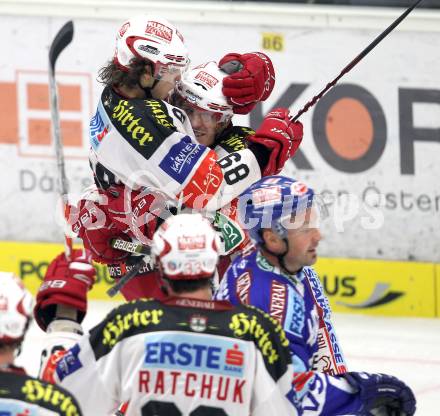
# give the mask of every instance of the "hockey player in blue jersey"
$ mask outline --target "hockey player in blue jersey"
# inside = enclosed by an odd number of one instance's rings
[[[250,304],[263,310],[281,323],[289,340],[295,369],[294,385],[305,415],[350,415],[397,414],[412,415],[415,410],[415,398],[410,388],[393,376],[352,372],[345,373],[345,364],[330,318],[330,310],[320,282],[312,266],[317,261],[317,249],[321,236],[318,225],[324,211],[312,189],[295,180],[280,176],[272,176],[260,180],[246,190],[240,198],[239,205],[243,226],[249,233],[257,249],[248,255],[236,258],[225,275],[216,294],[216,299],[227,299],[234,303]]]

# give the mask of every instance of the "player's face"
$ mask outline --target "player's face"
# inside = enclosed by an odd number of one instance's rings
[[[218,131],[218,127],[220,123],[218,121],[218,116],[216,113],[196,108],[192,106],[183,104],[182,108],[188,116],[195,135],[198,142],[206,146],[210,146],[214,144],[216,135]]]
[[[284,258],[285,265],[289,271],[296,271],[305,266],[312,266],[318,259],[317,248],[321,239],[321,235],[317,223],[317,215],[315,209],[310,208],[304,213],[294,218],[286,226],[287,229],[288,227],[287,238],[289,246],[288,251]]]

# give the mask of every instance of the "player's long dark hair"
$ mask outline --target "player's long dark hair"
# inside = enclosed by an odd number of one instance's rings
[[[207,278],[192,280],[174,280],[163,278],[167,280],[167,281],[174,292],[178,294],[188,292],[188,293],[193,292],[199,289],[211,286],[211,279],[205,279]]]
[[[134,58],[130,62],[129,71],[124,70],[112,60],[108,61],[108,63],[98,71],[98,76],[97,81],[107,86],[125,86],[131,88],[135,87],[138,84],[140,76],[146,72],[146,65],[152,66],[153,65],[144,59]]]

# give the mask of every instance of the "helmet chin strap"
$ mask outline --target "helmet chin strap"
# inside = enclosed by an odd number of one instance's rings
[[[138,80],[138,85],[144,92],[146,96],[146,98],[152,98],[151,90],[152,90],[159,81],[160,80],[154,79],[153,85],[150,87],[143,87],[139,81]]]
[[[286,272],[291,275],[296,274],[296,270],[295,272],[289,270],[285,264],[285,257],[287,254],[289,250],[289,244],[287,238],[282,238],[282,239],[285,244],[285,250],[281,253],[276,253],[269,249],[263,239],[263,243],[261,245],[267,252],[277,258],[281,268],[282,269]]]

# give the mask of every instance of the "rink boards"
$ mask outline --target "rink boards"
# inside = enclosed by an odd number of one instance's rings
[[[316,266],[326,293],[329,297],[333,311],[376,315],[399,316],[440,317],[440,264],[415,262],[382,261],[378,260],[320,258]],[[63,250],[62,244],[19,242],[4,242],[0,243],[0,260],[1,270],[14,272],[21,278],[28,289],[35,294],[43,278],[49,261]],[[98,273],[97,282],[91,292],[89,299],[108,299],[106,292],[111,285],[112,281],[103,267],[97,266]],[[115,299],[122,300],[122,296]]]
[[[440,191],[437,179],[440,175],[440,89],[438,80],[440,71],[440,10],[415,10],[410,16],[332,89],[300,118],[304,126],[304,138],[298,151],[282,173],[304,182],[321,195],[330,215],[322,225],[323,234],[329,243],[320,244],[320,253],[326,257],[360,258],[440,262]],[[72,0],[2,0],[0,4],[0,20],[3,30],[2,53],[4,57],[0,74],[0,164],[5,180],[0,181],[0,240],[58,242],[60,237],[61,220],[56,211],[58,199],[55,151],[50,132],[47,55],[49,45],[58,29],[69,19],[74,19],[75,33],[73,41],[61,55],[56,65],[60,99],[60,120],[64,145],[65,165],[71,201],[75,201],[83,189],[93,181],[88,159],[90,119],[95,113],[102,86],[96,80],[98,70],[114,53],[113,39],[124,18],[145,11],[141,2],[99,2],[101,7]],[[295,114],[403,11],[394,8],[322,7],[311,5],[239,4],[235,2],[162,2],[149,2],[148,11],[160,14],[174,22],[185,38],[194,65],[221,57],[228,52],[264,51],[271,57],[276,69],[276,83],[273,93],[248,116],[234,116],[234,124],[257,128],[267,111],[280,106],[289,108]]]

